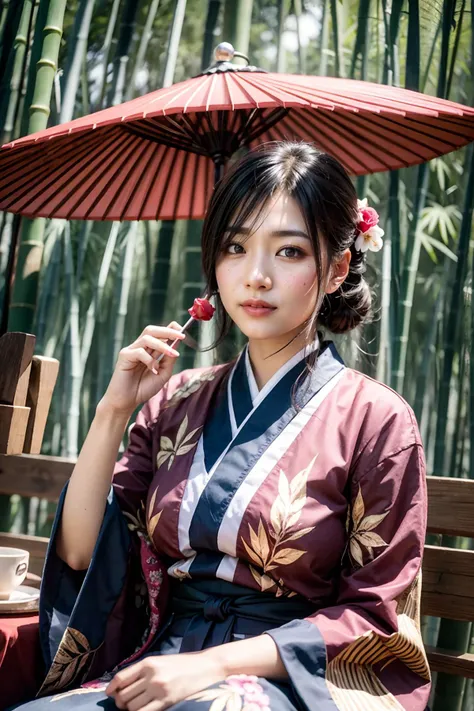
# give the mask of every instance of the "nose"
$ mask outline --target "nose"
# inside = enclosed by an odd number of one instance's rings
[[[264,260],[262,258],[253,260],[249,265],[246,282],[246,286],[251,289],[258,290],[268,290],[272,288],[272,280],[269,268],[265,265]]]

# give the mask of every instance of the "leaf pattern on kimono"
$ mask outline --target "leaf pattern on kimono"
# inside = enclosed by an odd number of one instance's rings
[[[166,404],[166,407],[172,406],[182,399],[186,398],[197,391],[201,386],[205,382],[211,381],[215,379],[216,375],[212,370],[210,370],[196,376],[192,376],[185,384],[176,390]]]
[[[43,695],[68,686],[73,682],[81,682],[85,677],[92,661],[94,655],[97,650],[91,650],[90,645],[86,637],[78,630],[68,627],[65,631],[49,671],[40,689],[39,695]]]
[[[374,553],[373,548],[383,547],[388,545],[381,536],[372,531],[385,519],[390,511],[380,514],[372,514],[365,517],[365,505],[360,484],[358,493],[352,507],[352,514],[348,508],[348,514],[346,524],[346,530],[349,535],[349,553],[352,561],[361,567],[364,565],[364,551],[367,551],[370,560],[374,559]],[[352,520],[352,531],[351,528],[351,518]]]
[[[249,543],[241,536],[241,541],[249,558],[263,573],[258,572],[253,565],[249,564],[250,571],[262,591],[274,588],[277,596],[284,594],[291,594],[285,587],[280,578],[278,582],[266,574],[282,565],[291,565],[308,551],[288,546],[288,542],[297,540],[311,532],[314,527],[308,527],[294,531],[294,526],[298,523],[306,501],[307,479],[316,459],[315,456],[305,469],[299,472],[290,482],[284,472],[280,469],[278,484],[278,494],[271,508],[270,515],[271,531],[267,531],[261,517],[256,532],[249,523]]]
[[[146,526],[143,517],[144,505],[142,501],[142,510],[138,509],[135,516],[123,510],[123,515],[131,522],[127,524],[128,529],[132,531],[146,532]]]
[[[168,470],[170,469],[176,457],[186,454],[190,451],[197,445],[197,441],[192,443],[189,442],[193,437],[201,428],[201,426],[187,433],[188,423],[187,413],[180,425],[176,437],[175,443],[167,436],[160,436],[160,449],[156,460],[157,468],[160,468],[168,460]]]
[[[150,539],[152,540],[157,525],[160,519],[163,510],[160,511],[153,515],[153,512],[156,500],[158,486],[157,486],[151,498],[148,509],[148,517],[147,531]]]
[[[204,701],[210,701],[214,702],[209,706],[209,711],[242,711],[243,697],[236,689],[226,684],[221,684],[218,688],[206,689],[188,697],[187,700]]]

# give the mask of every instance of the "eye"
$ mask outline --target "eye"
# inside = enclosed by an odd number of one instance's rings
[[[224,250],[225,253],[230,254],[240,254],[244,252],[243,246],[235,242],[230,242],[232,243],[227,244]]]
[[[287,258],[292,259],[296,259],[302,256],[304,256],[304,252],[300,249],[292,246],[288,246],[281,249],[278,253]]]

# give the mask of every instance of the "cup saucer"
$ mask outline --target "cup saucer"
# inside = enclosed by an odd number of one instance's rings
[[[5,600],[0,600],[0,614],[11,613],[34,612],[39,610],[39,599],[40,593],[39,589],[25,585],[21,585],[11,592],[9,599]]]

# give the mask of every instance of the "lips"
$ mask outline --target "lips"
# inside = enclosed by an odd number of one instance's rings
[[[262,300],[252,299],[250,299],[242,303],[243,308],[244,307],[248,307],[258,309],[275,309],[276,307]]]

